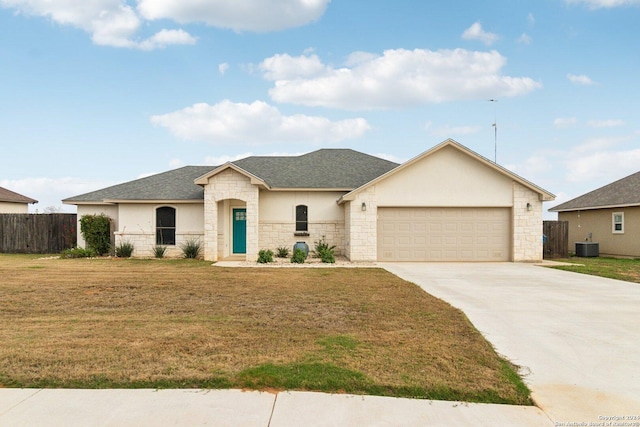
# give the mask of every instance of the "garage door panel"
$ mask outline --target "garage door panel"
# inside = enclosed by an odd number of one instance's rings
[[[378,259],[384,261],[508,261],[510,256],[510,212],[510,208],[378,208]]]

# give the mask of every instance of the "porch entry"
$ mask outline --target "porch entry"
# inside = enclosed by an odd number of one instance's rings
[[[246,254],[246,208],[234,208],[232,211],[233,219],[232,224],[233,222],[232,229],[233,235],[232,239],[233,241],[232,245],[234,254]]]

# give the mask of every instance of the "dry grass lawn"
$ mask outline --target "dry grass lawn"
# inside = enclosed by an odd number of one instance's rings
[[[44,259],[33,256],[0,254],[0,387],[210,387],[287,388],[442,399],[530,404],[529,392],[507,362],[497,356],[490,345],[460,311],[381,269],[218,268],[207,262],[188,260]]]

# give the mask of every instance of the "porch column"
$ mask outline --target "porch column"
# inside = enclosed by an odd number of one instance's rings
[[[210,261],[218,261],[218,235],[217,231],[218,217],[218,205],[211,188],[210,189],[211,184],[207,184],[205,187],[204,220],[204,259]]]

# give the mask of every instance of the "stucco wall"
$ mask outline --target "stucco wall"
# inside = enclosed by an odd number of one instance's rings
[[[348,213],[344,216],[350,218],[350,225],[346,227],[345,253],[352,261],[369,261],[377,259],[377,207],[512,207],[512,218],[510,226],[512,230],[512,261],[527,262],[542,260],[542,204],[537,193],[453,147],[446,147],[356,194],[355,200],[345,203]],[[362,211],[362,203],[366,204],[366,210]],[[529,202],[531,209],[526,209]]]
[[[386,179],[376,184],[377,201],[379,206],[398,206],[481,207],[487,206],[498,207],[512,207],[513,199],[512,180],[503,174],[488,167],[475,159],[453,147],[445,147],[440,150],[397,172]]]
[[[336,245],[335,254],[342,254],[344,250],[344,240],[345,230],[344,207],[337,204],[337,200],[346,192],[282,191],[260,191],[260,198],[259,245],[261,249],[274,249],[281,246],[287,247],[292,251],[294,244],[301,241],[307,243],[312,251],[315,242],[323,239],[330,245]],[[306,205],[308,209],[308,236],[298,236],[294,234],[296,225],[295,210],[297,205]]]
[[[569,252],[575,252],[575,242],[593,241],[599,243],[599,250],[601,255],[606,255],[640,257],[640,207],[626,207],[624,208],[617,208],[558,213],[558,219],[569,221]],[[615,211],[624,213],[624,234],[612,233],[612,215]]]
[[[204,203],[175,204],[168,203],[164,204],[119,204],[119,223],[123,226],[115,232],[115,246],[127,241],[134,245],[134,256],[153,257],[153,249],[156,245],[156,208],[167,206],[176,209],[176,245],[166,245],[165,257],[182,257],[181,245],[190,240],[203,241],[204,233]]]
[[[18,203],[0,202],[0,213],[15,214],[24,214],[28,213],[28,204],[22,203]]]
[[[86,243],[81,232],[80,220],[83,215],[97,215],[104,214],[112,219],[113,230],[118,230],[118,212],[119,210],[117,205],[77,205],[77,216],[78,220],[77,227],[77,246],[79,247],[86,248]]]

